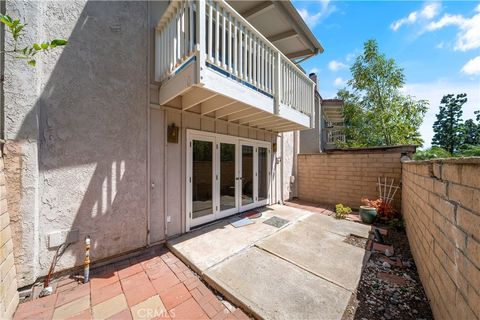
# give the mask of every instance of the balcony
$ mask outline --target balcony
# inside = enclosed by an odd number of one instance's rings
[[[159,101],[161,105],[167,105],[189,112],[276,132],[307,129],[313,127],[314,99],[315,83],[300,69],[246,20],[227,3],[223,1],[201,0],[197,1],[173,1],[158,23],[156,31],[155,74],[156,81],[160,82]]]
[[[338,148],[338,145],[346,142],[345,135],[345,129],[344,127],[340,127],[334,126],[336,127],[325,128],[324,133],[326,141],[325,148],[326,150]]]

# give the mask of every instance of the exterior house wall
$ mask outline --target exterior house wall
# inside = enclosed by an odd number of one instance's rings
[[[14,17],[20,17],[27,22],[25,41],[32,42],[55,38],[65,38],[69,40],[67,47],[55,49],[47,55],[39,57],[35,68],[26,65],[25,61],[5,56],[5,121],[7,181],[9,186],[8,197],[11,213],[19,286],[29,285],[38,277],[46,274],[56,249],[49,244],[48,235],[55,232],[77,230],[79,241],[69,247],[58,263],[57,270],[80,265],[83,260],[83,239],[87,234],[92,237],[92,260],[96,260],[147,245],[147,112],[149,85],[148,80],[148,4],[144,2],[120,2],[66,1],[37,2],[7,1],[6,13]]]
[[[17,275],[19,288],[28,285],[47,273],[58,244],[50,243],[53,234],[62,240],[69,235],[75,239],[58,262],[55,271],[82,265],[84,252],[83,238],[88,235],[92,238],[91,258],[93,262],[143,247],[184,232],[186,224],[185,206],[186,130],[193,129],[283,144],[288,149],[272,154],[271,202],[276,203],[292,195],[290,179],[295,167],[295,154],[290,150],[294,145],[293,133],[282,140],[280,135],[189,113],[158,105],[159,84],[154,81],[154,27],[169,4],[165,1],[145,2],[46,1],[34,2],[8,1],[6,5],[6,14],[27,20],[25,41],[32,42],[55,38],[68,38],[69,44],[39,58],[34,69],[23,62],[6,55],[5,68],[5,172]],[[167,126],[174,123],[181,129],[179,143],[166,143]],[[285,156],[287,161],[274,161]]]
[[[262,130],[258,130],[219,120],[189,113],[183,113],[179,110],[175,110],[171,108],[163,106],[155,106],[152,102],[151,107],[151,113],[162,113],[166,120],[162,130],[167,130],[167,126],[174,124],[179,128],[179,136],[178,143],[166,143],[165,138],[166,136],[164,131],[163,138],[151,139],[151,150],[162,150],[159,154],[166,155],[165,163],[162,159],[151,157],[151,168],[156,164],[160,163],[165,166],[166,177],[158,176],[155,178],[150,176],[158,181],[165,181],[164,187],[167,191],[165,194],[157,193],[161,203],[166,207],[160,207],[158,211],[152,211],[150,215],[165,215],[166,225],[166,238],[177,235],[186,231],[185,226],[186,212],[185,214],[186,180],[186,134],[189,129],[228,135],[264,141],[273,142],[276,135]],[[271,201],[275,202],[280,198],[280,194],[275,194],[275,188],[272,188]],[[159,126],[153,122],[158,119],[151,118],[151,125]],[[272,172],[281,172],[272,167]],[[157,191],[154,190],[152,193],[152,198]],[[273,162],[275,156],[272,156],[272,166]],[[280,180],[279,178],[271,180]],[[276,182],[272,181],[272,185]],[[153,227],[153,219],[151,223]]]
[[[378,198],[377,177],[394,178],[397,186],[401,181],[401,154],[413,152],[414,148],[401,148],[390,148],[337,152],[331,152],[312,154],[298,154],[298,197],[303,200],[332,205],[340,203],[357,209],[361,204],[361,198],[365,196],[371,199]],[[401,191],[399,189],[392,204],[399,211],[401,204]]]
[[[300,131],[299,136],[300,134],[300,140],[299,153],[318,153],[322,151],[322,142],[323,144],[322,136],[323,138],[322,131],[322,117],[320,103],[320,99],[317,95],[315,101],[315,127],[311,129]]]
[[[0,157],[0,319],[11,319],[19,301],[19,298],[17,290],[17,285],[16,272],[14,262],[13,246],[12,233],[10,225],[10,217],[7,202],[7,193],[6,182],[4,174],[4,162],[2,157]]]
[[[409,161],[403,163],[403,184],[402,207],[409,242],[422,283],[429,299],[435,319],[480,319],[480,159],[475,158],[427,161]]]

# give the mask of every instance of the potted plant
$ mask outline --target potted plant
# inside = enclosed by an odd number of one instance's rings
[[[393,218],[397,215],[392,205],[388,203],[381,199],[371,200],[365,197],[361,200],[364,205],[360,207],[359,213],[361,218],[363,222],[371,224],[377,216],[383,219],[389,220]]]
[[[368,224],[372,224],[376,218],[377,217],[377,213],[378,201],[376,200],[370,200],[367,198],[362,198],[362,202],[364,205],[359,207],[359,214],[362,221],[363,222]]]

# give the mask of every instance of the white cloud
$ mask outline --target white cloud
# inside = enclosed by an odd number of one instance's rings
[[[456,40],[454,50],[465,51],[473,49],[480,48],[480,4],[475,7],[476,14],[469,18],[462,15],[456,15],[444,14],[439,20],[430,22],[424,29],[425,32],[430,32],[438,30],[448,26],[456,26],[459,30],[456,36]]]
[[[320,71],[320,69],[316,67],[312,67],[314,68],[310,69],[309,74],[312,73],[316,73],[317,75]]]
[[[334,60],[333,60],[329,62],[328,66],[331,71],[336,71],[347,68],[348,66],[345,64],[341,62]]]
[[[308,10],[305,8],[297,9],[300,15],[309,27],[312,28],[316,26],[319,22],[327,17],[332,13],[336,11],[336,7],[331,4],[330,0],[319,0],[318,2],[321,6],[314,11]]]
[[[421,19],[426,20],[430,20],[437,16],[441,8],[440,2],[431,2],[425,4],[422,10],[413,11],[407,16],[403,18],[393,22],[390,27],[393,31],[397,31],[401,26],[406,25],[414,24],[414,23]]]
[[[346,80],[342,79],[344,78],[338,77],[334,80],[334,85],[338,87],[343,86],[346,84]]]
[[[461,71],[466,74],[469,75],[480,75],[480,56],[478,56],[470,60],[462,67]]]
[[[426,19],[431,19],[435,17],[438,14],[441,7],[440,3],[436,2],[434,2],[432,3],[426,4],[420,13],[420,15]]]
[[[423,123],[420,128],[420,132],[424,142],[424,148],[430,147],[431,142],[433,135],[433,131],[432,127],[435,120],[439,105],[443,95],[450,94],[467,93],[468,102],[463,105],[463,119],[475,119],[474,111],[479,109],[480,103],[480,84],[473,82],[461,82],[457,83],[438,80],[433,82],[421,83],[410,83],[405,86],[402,91],[407,94],[414,96],[417,100],[426,100],[430,103],[429,108],[425,116]]]

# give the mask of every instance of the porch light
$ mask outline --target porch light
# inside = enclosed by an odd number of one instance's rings
[[[179,128],[174,124],[176,123],[172,123],[169,127],[168,125],[167,134],[167,139],[168,143],[178,143],[178,138]]]

